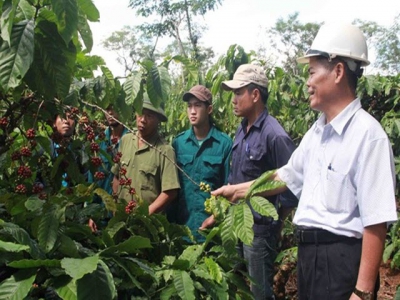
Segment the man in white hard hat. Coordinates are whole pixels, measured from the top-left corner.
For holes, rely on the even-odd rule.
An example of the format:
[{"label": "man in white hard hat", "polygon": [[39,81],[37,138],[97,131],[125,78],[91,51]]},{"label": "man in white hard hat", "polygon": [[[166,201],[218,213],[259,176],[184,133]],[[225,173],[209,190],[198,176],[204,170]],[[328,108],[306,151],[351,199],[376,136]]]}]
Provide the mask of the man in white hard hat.
[{"label": "man in white hard hat", "polygon": [[[307,82],[311,108],[322,112],[321,116],[306,134],[286,165],[279,169],[271,178],[284,181],[289,189],[301,199],[293,221],[297,225],[298,255],[298,299],[375,299],[379,288],[378,274],[381,261],[388,224],[397,221],[395,198],[395,177],[393,156],[390,141],[379,123],[361,107],[360,99],[356,98],[356,88],[358,79],[362,74],[362,67],[369,64],[365,37],[357,27],[349,24],[321,26],[310,49],[305,56],[298,59],[299,63],[309,63],[309,78]],[[225,186],[212,193],[216,195],[222,195],[233,200],[243,197],[251,182],[238,185]],[[284,188],[280,188],[272,193],[281,192]]]}]

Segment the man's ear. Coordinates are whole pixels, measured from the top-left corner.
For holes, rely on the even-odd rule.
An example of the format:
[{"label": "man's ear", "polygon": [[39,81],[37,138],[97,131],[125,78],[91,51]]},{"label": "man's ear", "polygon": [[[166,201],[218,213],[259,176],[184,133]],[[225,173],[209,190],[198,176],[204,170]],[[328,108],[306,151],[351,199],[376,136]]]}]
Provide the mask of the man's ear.
[{"label": "man's ear", "polygon": [[207,109],[208,115],[212,115],[211,114],[213,110],[213,105],[209,104],[211,105],[208,105]]},{"label": "man's ear", "polygon": [[254,88],[251,94],[253,102],[256,102],[256,100],[259,101],[261,101],[261,94],[259,90],[260,89],[255,88],[255,90]]},{"label": "man's ear", "polygon": [[334,69],[335,75],[335,83],[339,83],[344,78],[345,74],[345,67],[344,62],[339,62],[335,65]]}]

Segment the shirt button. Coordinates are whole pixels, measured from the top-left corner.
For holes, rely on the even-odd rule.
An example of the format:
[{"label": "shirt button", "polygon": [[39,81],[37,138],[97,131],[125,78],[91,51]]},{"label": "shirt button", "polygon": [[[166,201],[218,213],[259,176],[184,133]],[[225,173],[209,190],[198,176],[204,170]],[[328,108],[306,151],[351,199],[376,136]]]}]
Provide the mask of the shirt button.
[{"label": "shirt button", "polygon": [[250,159],[253,159],[253,156],[250,156]]}]

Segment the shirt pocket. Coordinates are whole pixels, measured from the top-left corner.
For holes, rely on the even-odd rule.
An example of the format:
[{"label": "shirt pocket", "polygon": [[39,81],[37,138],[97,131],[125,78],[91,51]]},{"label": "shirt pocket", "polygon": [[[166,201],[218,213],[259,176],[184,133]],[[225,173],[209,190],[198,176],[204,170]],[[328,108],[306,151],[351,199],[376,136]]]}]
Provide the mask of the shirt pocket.
[{"label": "shirt pocket", "polygon": [[141,189],[144,190],[158,190],[157,185],[156,174],[157,176],[157,165],[152,165],[144,164],[139,167],[139,173],[141,177]]},{"label": "shirt pocket", "polygon": [[220,177],[222,164],[222,156],[215,156],[205,155],[203,158],[204,167],[201,171],[203,174],[203,178],[208,181],[211,182],[215,182],[221,179]]},{"label": "shirt pocket", "polygon": [[126,158],[122,157],[121,158],[120,162],[122,167],[126,167],[129,166],[130,162],[130,158]]},{"label": "shirt pocket", "polygon": [[324,206],[328,211],[335,212],[349,212],[353,211],[356,205],[356,192],[349,178],[349,174],[343,174],[327,169],[326,172],[326,179],[322,180],[323,184],[323,188],[324,194],[322,202]]},{"label": "shirt pocket", "polygon": [[178,166],[180,167],[184,170],[186,171],[190,170],[190,169],[193,164],[194,155],[180,154],[177,156]]},{"label": "shirt pocket", "polygon": [[261,161],[263,160],[263,151],[257,150],[259,149],[255,149],[249,148],[244,154],[242,159],[244,160],[242,166],[242,172],[251,178],[255,179],[255,178],[259,177],[262,173],[266,171],[265,169],[266,167],[265,162]]}]

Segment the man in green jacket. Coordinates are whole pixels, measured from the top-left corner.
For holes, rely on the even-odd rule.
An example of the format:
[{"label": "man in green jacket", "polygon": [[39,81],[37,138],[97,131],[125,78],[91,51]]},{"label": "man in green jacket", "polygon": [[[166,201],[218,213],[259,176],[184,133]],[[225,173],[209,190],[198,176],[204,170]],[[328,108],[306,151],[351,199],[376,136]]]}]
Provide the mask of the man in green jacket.
[{"label": "man in green jacket", "polygon": [[119,149],[121,154],[120,163],[113,166],[112,171],[115,175],[113,181],[113,192],[117,194],[119,199],[123,199],[128,202],[139,198],[149,203],[149,214],[156,213],[164,211],[168,204],[175,199],[180,188],[177,171],[175,164],[175,156],[174,149],[163,139],[159,136],[158,129],[160,122],[165,122],[167,118],[164,112],[161,108],[156,108],[148,101],[144,101],[142,113],[136,115],[137,128],[138,130],[136,134],[132,133],[125,134],[121,139]]},{"label": "man in green jacket", "polygon": [[171,220],[176,219],[177,223],[182,224],[186,224],[191,230],[199,242],[205,239],[197,232],[200,227],[204,228],[206,223],[212,223],[212,219],[205,211],[204,202],[211,195],[199,189],[201,188],[197,185],[201,182],[208,184],[212,190],[226,184],[229,172],[232,143],[230,138],[215,127],[212,121],[211,114],[213,109],[211,92],[205,87],[201,85],[196,85],[183,95],[183,101],[187,102],[187,112],[190,123],[193,126],[188,130],[181,133],[174,139],[173,144],[176,154],[177,161],[180,168],[193,179],[191,180],[184,174],[180,171],[179,176],[181,187],[179,195],[179,199],[174,205],[170,212]]}]

